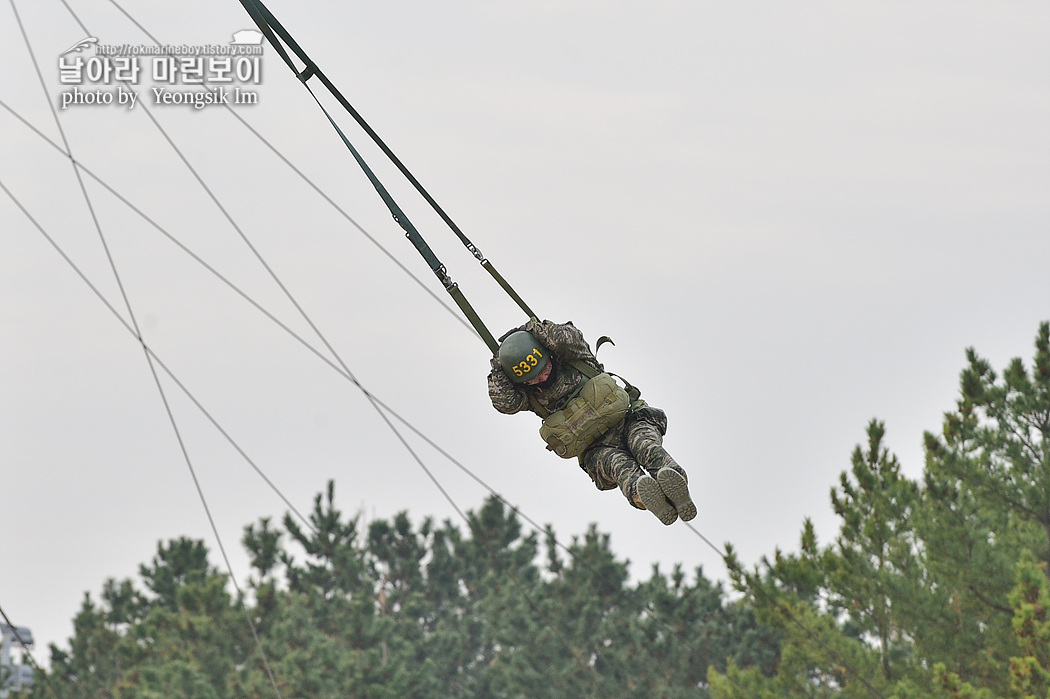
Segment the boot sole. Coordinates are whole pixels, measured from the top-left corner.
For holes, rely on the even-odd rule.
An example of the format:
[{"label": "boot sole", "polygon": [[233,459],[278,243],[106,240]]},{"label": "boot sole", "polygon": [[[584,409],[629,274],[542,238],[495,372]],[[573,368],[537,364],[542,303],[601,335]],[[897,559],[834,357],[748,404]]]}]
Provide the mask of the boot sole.
[{"label": "boot sole", "polygon": [[637,491],[639,498],[648,510],[654,514],[664,525],[674,524],[678,517],[676,509],[667,499],[657,480],[647,475],[640,478],[637,483]]},{"label": "boot sole", "polygon": [[663,468],[658,471],[656,479],[663,493],[672,504],[677,512],[678,516],[684,521],[690,521],[696,516],[697,510],[689,494],[687,482],[681,474],[670,468]]}]

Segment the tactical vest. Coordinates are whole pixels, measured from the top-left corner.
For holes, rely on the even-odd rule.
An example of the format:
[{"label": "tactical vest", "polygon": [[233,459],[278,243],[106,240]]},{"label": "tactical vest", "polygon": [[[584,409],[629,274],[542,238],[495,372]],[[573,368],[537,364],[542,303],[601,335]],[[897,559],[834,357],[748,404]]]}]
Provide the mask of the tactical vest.
[{"label": "tactical vest", "polygon": [[600,373],[582,361],[576,360],[569,364],[588,378],[569,398],[563,408],[552,412],[541,406],[532,394],[528,395],[531,406],[544,419],[539,431],[549,450],[563,458],[573,458],[579,456],[598,438],[621,421],[639,398],[640,392],[628,383],[625,391],[609,373]]}]

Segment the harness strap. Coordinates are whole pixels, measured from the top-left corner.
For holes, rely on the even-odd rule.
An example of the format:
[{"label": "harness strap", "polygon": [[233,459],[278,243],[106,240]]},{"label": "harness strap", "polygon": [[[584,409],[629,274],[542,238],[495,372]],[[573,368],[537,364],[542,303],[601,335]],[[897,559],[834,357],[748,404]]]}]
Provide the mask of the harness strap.
[{"label": "harness strap", "polygon": [[[581,373],[589,380],[601,373],[585,362],[579,359],[574,359],[566,362]],[[622,377],[611,372],[604,372],[623,381],[632,409],[640,399],[641,391],[635,387]],[[545,419],[551,415],[551,411],[541,405],[533,393],[526,391],[526,395],[532,408],[541,418]],[[583,382],[564,401],[568,402],[577,396],[583,386]]]},{"label": "harness strap", "polygon": [[532,408],[541,418],[545,419],[551,415],[550,411],[546,409],[543,405],[539,403],[535,396],[531,393],[526,393],[526,395]]},{"label": "harness strap", "polygon": [[[614,377],[618,378],[625,384],[625,388],[632,405],[640,399],[641,391],[621,376],[612,372],[604,372]],[[569,363],[573,366],[589,379],[594,378],[599,373],[592,367],[581,360],[577,359]],[[602,340],[611,341],[608,337],[603,336],[599,341],[599,347]]]}]

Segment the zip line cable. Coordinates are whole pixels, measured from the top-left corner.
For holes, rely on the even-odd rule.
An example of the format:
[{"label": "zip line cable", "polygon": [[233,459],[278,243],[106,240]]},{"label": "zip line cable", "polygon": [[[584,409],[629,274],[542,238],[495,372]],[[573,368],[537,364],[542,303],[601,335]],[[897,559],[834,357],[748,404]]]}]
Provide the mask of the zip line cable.
[{"label": "zip line cable", "polygon": [[[69,157],[71,161],[73,161],[75,168],[83,168],[87,174],[92,177],[125,203],[129,206],[137,213],[142,216],[165,235],[170,238],[185,251],[192,256],[199,262],[225,282],[252,304],[269,317],[275,322],[282,326],[284,329],[309,348],[316,354],[320,357],[335,369],[339,372],[339,368],[334,366],[330,360],[329,360],[320,353],[292,331],[284,325],[275,317],[255,302],[249,297],[232,284],[221,275],[213,269],[211,268],[202,260],[193,253],[183,246],[178,241],[173,238],[165,231],[158,226],[150,219],[124,199],[111,188],[81,164],[76,161],[70,154],[62,150],[62,148],[49,139],[40,132],[9,107],[1,102],[0,102],[5,108],[24,123],[30,128],[37,132],[37,134],[46,140],[54,147]],[[538,524],[537,524],[523,512],[518,508],[510,504],[495,491],[483,481],[479,478],[472,472],[446,452],[437,445],[431,440],[414,428],[411,424],[406,421],[401,417],[392,411],[390,412],[401,422],[410,428],[414,432],[421,437],[448,459],[462,470],[463,470],[476,481],[488,490],[493,495],[499,499],[502,502],[510,507],[512,511],[518,513],[534,527],[538,531],[542,531]],[[252,466],[263,479],[280,495],[301,520],[306,521],[295,509],[272,484],[269,480],[254,463],[247,456],[240,447],[236,445],[229,436],[214,419],[192,395],[188,391],[185,386],[181,384],[175,376],[167,368],[167,367],[162,364],[161,365],[164,369],[171,379],[173,379],[176,383],[190,398],[195,404],[208,418],[220,431],[223,435],[229,441],[234,445],[244,458],[246,458]],[[277,155],[290,167],[301,177],[309,183],[316,191],[339,211],[348,220],[354,225],[364,234],[371,240],[392,259],[394,259],[390,254],[369,235],[341,209],[326,195],[318,188],[307,178],[286,158],[278,151],[256,131],[242,119],[234,113],[234,116],[239,120],[254,134]],[[186,164],[190,168],[194,175],[209,194],[214,200],[214,196],[196,173],[192,168],[178,149],[175,145],[156,121],[152,114],[148,114],[150,118],[162,133],[171,146],[176,149],[176,151]],[[463,516],[462,512],[455,504],[437,481],[433,474],[429,472],[429,471],[424,464],[420,463],[424,470],[431,478],[435,483],[435,484],[442,492],[445,496],[450,502],[460,515],[466,520],[465,516]],[[708,540],[697,530],[691,525],[688,527],[711,548],[717,553],[725,559],[725,554]],[[357,382],[349,372],[348,368],[346,368],[344,363],[343,367],[346,373],[344,375],[348,378],[361,390],[367,395],[370,395],[366,389]],[[130,19],[141,29],[145,32],[141,25],[128,15],[115,1],[116,0],[111,0],[112,4],[113,4]],[[119,319],[120,315],[116,311],[96,290],[96,294],[98,294],[110,309],[116,314]],[[574,557],[571,550],[567,549],[566,547],[555,539],[555,543],[561,548],[567,552]],[[136,335],[140,342],[142,342],[141,337],[139,337],[135,329],[129,326],[125,323],[129,330],[131,332]],[[258,257],[258,254],[255,250],[253,246],[251,246],[250,242],[245,239],[246,245],[247,243],[249,247]],[[350,145],[348,141],[347,143],[344,135],[343,137],[344,141],[348,147],[350,147],[352,152],[355,152],[355,157],[359,157]],[[147,348],[143,342],[143,346],[147,351],[147,356],[151,355],[155,358],[157,357]],[[325,112],[333,126],[338,130],[338,126],[334,122],[330,116]],[[225,209],[221,205],[216,199],[215,202],[220,208],[223,212],[225,216],[226,214]],[[260,261],[269,272],[270,270],[268,266],[260,257]],[[328,348],[335,353],[322,336],[321,338]],[[65,0],[61,0],[66,7],[72,12]],[[81,22],[81,28],[85,30],[86,33],[90,34],[85,27]],[[275,280],[282,289],[285,288],[281,284],[279,280],[275,279]],[[298,308],[298,304],[292,299],[291,299],[294,305]],[[390,410],[388,406],[383,405],[384,410]],[[413,276],[410,272],[408,272],[417,282],[418,284],[418,279]],[[324,108],[322,104],[318,101],[319,107],[320,105],[323,111]],[[406,443],[406,447],[409,448],[410,453],[414,453]],[[8,192],[9,196],[13,196],[5,187],[4,189]],[[242,232],[238,228],[238,232],[244,237]],[[471,247],[468,240],[468,249],[471,249],[472,245]],[[456,316],[458,320],[462,323],[463,321],[457,316]],[[67,258],[67,262],[73,262]],[[205,507],[207,511],[207,505],[205,501]],[[203,493],[200,493],[202,498],[203,501]],[[227,109],[233,113],[228,106]],[[28,212],[25,212],[24,207],[23,210],[28,216]],[[311,321],[310,326],[314,327]],[[445,306],[447,310],[451,310],[446,306]],[[317,100],[316,95],[313,99]],[[163,389],[161,389],[162,393],[163,398]],[[196,480],[195,474],[193,479]],[[154,38],[150,34],[151,39]],[[403,265],[401,269],[405,269]],[[89,286],[92,285],[88,281]],[[79,24],[80,23],[78,18],[77,20]],[[398,431],[394,430],[395,434]],[[307,321],[310,322],[308,318],[307,317]],[[314,328],[316,333],[318,331]],[[341,374],[345,372],[340,371]],[[158,381],[158,388],[159,386],[159,379]],[[74,19],[76,16],[74,13]],[[342,135],[341,131],[340,133],[341,137]],[[159,364],[159,359],[157,359],[157,360]],[[391,426],[392,430],[393,428],[392,424]],[[192,472],[192,466],[191,468],[191,474]],[[210,512],[209,514],[209,520],[210,518]],[[221,540],[220,542],[220,548],[221,546]],[[232,576],[232,570],[231,572],[231,578]],[[63,256],[66,257],[64,254],[63,252]],[[87,281],[86,277],[84,280]],[[55,244],[52,242],[53,246]],[[29,218],[32,220],[32,217]],[[379,412],[382,414],[382,411]],[[45,232],[45,236],[47,235]],[[399,262],[399,266],[401,266]],[[122,318],[122,322],[124,322]],[[234,584],[236,585],[236,581]],[[130,306],[129,311],[130,313]],[[176,431],[177,433],[177,426]],[[39,69],[38,72],[39,75]],[[57,121],[57,115],[56,118]],[[79,174],[78,177],[79,180]],[[225,557],[225,551],[224,554]]]},{"label": "zip line cable", "polygon": [[[157,364],[207,418],[258,474],[281,498],[307,527],[316,532],[316,527],[297,510],[206,409],[155,352],[148,344],[145,348]],[[134,338],[135,330],[51,236],[46,231],[1,180],[0,187],[88,287]],[[509,502],[469,469],[399,415],[392,413],[429,444],[486,489],[515,514],[519,515],[538,533],[546,533],[545,529],[518,507]],[[555,537],[552,542],[574,560],[578,559],[576,553]],[[531,598],[525,594],[526,601],[535,612],[541,613]],[[356,384],[360,391],[368,391],[362,385]],[[668,629],[673,630],[668,622],[664,622]],[[655,610],[649,610],[656,615],[660,614]],[[470,521],[464,516],[469,528]],[[319,352],[318,357],[325,359]]]},{"label": "zip line cable", "polygon": [[[154,368],[154,362],[162,367],[168,375],[210,419],[212,418],[154,353],[132,326],[105,297],[31,214],[4,183],[0,180],[0,187],[38,230],[75,271],[117,319],[137,340],[147,356],[155,383],[161,395],[166,413],[172,426],[198,495],[226,566],[232,583],[238,595],[238,603],[245,615],[267,674],[277,696],[281,696],[254,624],[244,602],[245,596],[233,572],[231,564],[192,462],[159,377]],[[213,422],[225,436],[225,431]],[[293,512],[299,513],[291,505]]]},{"label": "zip line cable", "polygon": [[[70,158],[76,165],[135,212],[160,231],[181,249],[229,285],[250,303],[283,329],[301,342],[341,375],[353,382],[358,389],[367,394],[367,390],[355,379],[347,375],[329,359],[311,346],[276,318],[158,225],[75,158]],[[159,357],[147,346],[147,350],[161,368],[264,480],[311,530],[316,531],[312,523],[300,514],[280,491]],[[486,489],[513,512],[530,524],[537,533],[545,533],[545,529],[518,507],[508,501],[472,471],[398,414],[376,399],[383,407],[440,453]],[[53,239],[29,213],[8,188],[0,181],[0,186],[88,286],[125,328],[135,337],[135,330],[120,314]],[[59,146],[45,136],[5,103],[0,100],[0,105],[60,152],[68,156]],[[553,543],[575,560],[576,554],[554,536]],[[523,597],[535,613],[543,613],[527,593],[523,591]],[[568,641],[561,636],[563,643],[576,655]],[[456,508],[469,526],[470,521]]]},{"label": "zip line cable", "polygon": [[[523,519],[538,533],[544,533],[545,528],[518,506],[506,499],[486,481],[363,385],[262,305],[131,202],[84,164],[71,156],[0,98],[0,105],[61,154],[67,157],[87,175],[160,233],[183,252],[222,282],[264,316],[364,394],[371,397],[383,409],[452,464]],[[151,353],[170,378],[182,389],[184,393],[301,521],[312,528],[312,524],[291,502],[197,399],[178,379],[151,349]],[[688,527],[721,557],[723,553],[689,523]],[[556,540],[556,546],[571,556],[573,554],[563,542]],[[108,306],[100,292],[81,274],[82,278]],[[73,262],[63,254],[69,264]]]},{"label": "zip line cable", "polygon": [[[240,225],[236,222],[189,160],[152,113],[143,102],[141,108],[218,209],[271,278],[348,376],[353,380],[353,374],[338,353],[273,269],[247,237]],[[451,497],[386,414],[375,401],[371,394],[366,393],[366,397],[389,428],[445,498],[461,516],[465,516]],[[91,34],[75,14],[73,16],[84,31]],[[66,4],[67,9],[72,13],[71,8]]]},{"label": "zip line cable", "polygon": [[[753,588],[748,585],[747,590],[752,590],[756,597],[762,597],[785,617],[825,651],[831,659],[835,661],[851,675],[861,682],[871,695],[879,699],[885,699],[883,694],[868,680],[843,659],[798,618],[787,605],[776,600],[763,589],[759,584]],[[732,563],[727,552],[713,543],[690,523],[686,523],[688,528],[694,532],[697,536],[722,558],[730,572],[738,574],[742,580],[746,580],[747,574],[739,565]]]},{"label": "zip line cable", "polygon": [[[282,153],[277,149],[228,105],[223,105],[228,112],[237,119],[254,135],[353,225],[444,307],[451,312],[450,308],[435,295],[412,273],[314,183]],[[337,367],[298,335],[244,293],[147,217],[149,222],[195,259],[284,329],[353,383],[367,395],[374,397],[354,378]],[[510,508],[521,515],[540,533],[543,529],[516,506],[508,502],[495,490],[471,471],[389,407],[377,399],[381,406],[446,458]],[[471,251],[478,250],[465,236],[456,225],[407,170],[353,108],[349,107],[351,113],[374,138],[383,149],[436,209]],[[158,46],[164,46],[157,38],[115,0],[110,0],[111,4]],[[4,107],[61,152],[61,148],[0,100],[0,105]],[[717,554],[724,559],[723,552],[690,524],[689,528]],[[85,168],[88,174],[127,204],[126,200]],[[460,323],[477,333],[462,317],[453,314]],[[60,0],[70,13],[76,17],[66,0]],[[524,308],[526,312],[534,315],[530,309]],[[133,207],[134,212],[146,217]],[[86,27],[81,23],[81,27],[87,33]]]},{"label": "zip line cable", "polygon": [[[367,394],[367,390],[299,336],[254,300],[160,226],[84,165],[71,156],[0,99],[0,105],[55,149],[68,158],[99,184],[227,285],[344,377],[350,379],[361,390]],[[294,514],[311,529],[317,531],[312,523],[299,512],[187,388],[148,345],[146,350],[169,377],[252,467],[257,473],[281,498]],[[518,507],[509,502],[478,476],[398,414],[380,401],[380,405],[488,491],[514,513],[522,517],[538,533],[544,533],[545,529]],[[134,337],[136,331],[105,298],[47,233],[39,225],[7,188],[0,183],[0,187],[5,191],[84,281]],[[576,554],[554,536],[553,543],[575,560]],[[524,598],[535,612],[541,612],[528,595]]]},{"label": "zip line cable", "polygon": [[[293,330],[159,225],[83,164],[79,162],[2,100],[0,105],[58,151],[69,158],[88,175],[214,275],[331,367],[354,384],[368,397],[425,441],[501,501],[528,521],[540,533],[544,529],[523,512],[519,507],[508,502],[495,490],[390,407],[365,388],[345,368],[341,368],[320,352]],[[419,279],[369,234],[326,194],[259,133],[231,110],[242,123],[362,233],[413,279],[422,285]],[[272,483],[264,473],[257,471],[303,522],[309,523]],[[138,27],[156,42],[157,40],[115,2],[112,2]],[[455,319],[473,332],[477,333],[462,317],[454,314]],[[425,287],[426,291],[451,312],[450,308]],[[224,433],[233,446],[244,455],[243,450]],[[206,415],[221,432],[221,426],[205,411]],[[432,475],[428,474],[440,490],[444,490]],[[258,470],[257,466],[249,458],[249,463]],[[82,24],[84,32],[91,34]],[[192,394],[186,393],[196,403]],[[65,0],[61,0],[68,10]]]},{"label": "zip line cable", "polygon": [[[385,203],[396,221],[405,229],[407,235],[469,319],[495,354],[498,350],[498,345],[461,294],[457,295],[454,290],[456,286],[447,275],[445,269],[369,167],[307,83],[315,76],[380,148],[389,159],[416,189],[504,289],[531,318],[535,315],[462,232],[458,227],[354,108],[260,0],[239,0],[260,30],[311,95]],[[868,681],[846,664],[847,669],[876,697],[883,697]],[[300,71],[285,50],[284,45],[303,62],[304,66]],[[691,525],[691,530],[715,551],[720,550]]]},{"label": "zip line cable", "polygon": [[[222,104],[223,108],[261,142],[314,191],[403,272],[411,278],[418,286],[457,320],[461,324],[476,335],[476,330],[416,275],[341,207],[324,191],[264,136],[252,126],[234,109],[230,105]],[[136,27],[158,46],[164,45],[115,0],[110,0],[111,4],[119,11]],[[73,13],[66,0],[60,0],[70,13]]]},{"label": "zip line cable", "polygon": [[[537,316],[498,272],[491,263],[467,237],[458,226],[394,153],[290,35],[260,0],[239,0],[264,35],[296,76],[313,95],[306,82],[315,75],[328,91],[353,118],[453,232],[470,252],[529,317]],[[304,70],[300,72],[277,40],[277,35],[305,65]],[[330,120],[345,142],[345,137],[329,115]]]},{"label": "zip line cable", "polygon": [[[386,411],[451,463],[530,524],[535,531],[542,533],[544,528],[519,507],[510,502],[472,470],[417,428],[399,413],[364,386],[258,302],[126,198],[83,163],[68,154],[58,145],[0,98],[0,105],[39,137],[60,153],[68,158],[87,175],[199,264],[342,377],[350,382],[361,391],[372,398]],[[173,373],[160,363],[168,375],[198,407],[231,444],[249,463],[258,474],[303,523],[313,526],[296,508],[234,440],[224,431],[216,420],[182,384]],[[725,553],[688,522],[687,527],[720,557],[724,559]],[[556,545],[571,556],[571,551],[561,542],[557,540]],[[160,361],[154,353],[154,358]]]},{"label": "zip line cable", "polygon": [[[466,516],[452,497],[403,436],[384,411],[388,411],[433,446],[438,446],[386,406],[379,403],[375,396],[365,389],[355,377],[341,357],[273,270],[254,246],[192,165],[146,106],[142,103],[142,107],[154,125],[173,149],[253,254],[342,368],[341,372],[352,382],[358,386],[383,420],[443,496],[464,521],[468,521]],[[61,0],[85,33],[92,35],[65,1]],[[531,522],[538,532],[542,530],[537,523]],[[496,494],[494,489],[482,483],[491,493]],[[475,474],[469,473],[476,481],[481,482]],[[511,505],[512,510],[521,512],[519,508]],[[501,496],[500,501],[506,502]]]},{"label": "zip line cable", "polygon": [[[194,168],[182,152],[148,109],[143,103],[143,108],[152,122],[173,149],[218,208],[223,215],[234,228],[241,238],[275,282],[322,342],[340,364],[343,373],[354,383],[360,387],[388,427],[397,437],[404,447],[413,458],[439,491],[463,520],[469,524],[469,519],[444,487],[411,446],[370,393],[363,388],[353,375],[349,368],[318,328],[309,317],[287,288],[281,281],[271,267],[251,243],[245,234]],[[91,33],[83,24],[64,0],[63,3],[83,30],[90,35]],[[197,483],[196,474],[193,480]],[[134,333],[138,335],[136,326]],[[8,111],[14,112],[7,106]],[[201,496],[203,502],[203,492]]]},{"label": "zip line cable", "polygon": [[[342,371],[320,352],[226,277],[157,223],[78,160],[67,154],[60,145],[56,144],[11,108],[7,103],[0,99],[0,105],[62,154],[67,156],[81,170],[180,249],[282,329],[342,375]],[[156,354],[149,347],[149,352],[168,376],[181,390],[228,442],[247,462],[272,491],[276,494],[295,516],[307,526],[313,528],[312,524],[274,483],[270,478],[220,424]],[[111,310],[115,311],[92,283],[81,272],[81,277]],[[69,264],[76,268],[76,264],[45,234]],[[117,313],[118,319],[125,323],[125,327],[134,334],[134,329]],[[29,216],[28,212],[15,200],[24,213]]]},{"label": "zip line cable", "polygon": [[[68,255],[46,231],[4,183],[0,179],[0,187],[53,247],[73,269],[121,324],[134,336],[135,332],[134,328],[105,297]],[[195,472],[191,467],[191,473],[211,525],[219,544],[220,550],[230,572],[231,579],[238,594],[239,601],[246,614],[249,614],[244,604],[244,595],[233,576],[233,572],[212,518]],[[225,436],[225,432],[188,390],[173,374],[148,345],[142,343],[144,349],[165,372],[190,398],[194,403],[213,423]],[[529,594],[520,584],[515,577],[507,578],[513,586],[519,586],[523,598],[536,614],[543,614],[542,610],[536,604]],[[552,627],[552,631],[573,655],[578,657],[576,650],[560,631]],[[472,530],[470,518],[452,501],[452,506],[467,525],[468,531]],[[475,536],[475,540],[481,548],[492,554],[481,537]],[[309,528],[316,533],[317,530],[313,523],[299,515],[300,519],[303,519]],[[188,463],[189,458],[181,438],[179,442]],[[447,497],[451,498],[438,481],[438,487]],[[168,413],[170,420],[174,420],[169,407]],[[258,644],[260,638],[255,634],[253,625],[253,633]],[[571,550],[566,549],[570,556],[576,558]],[[519,512],[518,508],[511,506],[514,512]],[[539,533],[539,527],[533,523]],[[424,466],[424,470],[430,471]],[[501,497],[502,502],[507,503]]]},{"label": "zip line cable", "polygon": [[[329,350],[339,363],[348,377],[356,383],[356,380],[348,367],[336,351],[306,313],[305,311],[278,277],[274,271],[248,239],[242,230],[232,218],[224,207],[174,142],[145,105],[141,105],[145,110],[147,115],[165,139],[173,149],[218,208],[223,215],[234,228],[239,235],[264,268],[270,275],[278,286],[308,324],[325,346]],[[388,416],[380,407],[370,395],[366,391],[367,396],[375,409],[391,431],[395,434],[406,450],[413,458],[439,491],[463,520],[469,524],[469,520],[452,497],[407,441]],[[224,558],[226,558],[225,550],[219,537],[210,513],[205,502],[203,492],[200,488],[199,483],[190,463],[188,454],[179,435],[179,441],[191,470],[191,474],[196,485],[209,519],[212,523],[214,531]],[[70,11],[74,18],[84,31],[90,35],[91,33],[73,12],[66,3],[66,8]],[[178,436],[178,431],[172,414],[165,398],[165,405],[173,425],[176,429],[176,433]],[[269,671],[269,666],[266,662],[265,656],[263,656],[264,662],[270,675],[275,691],[279,692],[272,675]],[[134,333],[145,349],[145,344],[143,341],[136,325],[134,328]],[[262,648],[253,625],[252,630],[261,653]],[[242,606],[245,610],[245,614],[248,615],[246,607],[243,607],[243,595],[241,595],[242,601]],[[163,397],[163,390],[157,378],[157,383],[162,392]],[[74,169],[77,171],[79,179],[79,170],[74,164]],[[231,578],[235,577],[230,569]],[[239,589],[234,579],[234,585]],[[152,370],[152,360],[150,364]],[[149,357],[148,351],[146,356]],[[125,85],[130,89],[130,86]],[[249,624],[251,624],[250,617]],[[10,192],[7,193],[11,196]]]},{"label": "zip line cable", "polygon": [[[333,361],[202,258],[127,199],[85,165],[68,154],[58,145],[0,99],[0,105],[60,153],[68,157],[91,178],[154,228],[186,254],[221,281],[263,315],[342,377],[372,399],[384,410],[491,494],[523,518],[538,532],[542,533],[545,529],[517,506],[507,500],[472,470],[456,458],[367,388]],[[307,520],[249,457],[245,454],[243,449],[229,436],[191,393],[183,387],[184,392],[248,462],[301,521],[313,527]],[[181,384],[175,376],[161,363],[162,367],[175,382]],[[568,553],[567,548],[559,542],[559,546]],[[67,263],[74,264],[66,255]]]},{"label": "zip line cable", "polygon": [[[244,596],[234,573],[223,543],[172,410],[166,393],[151,356],[147,349],[133,309],[79,169],[71,163],[86,204],[122,297],[137,339],[142,346],[147,363],[173,430],[221,553],[231,577],[231,581],[238,593],[238,600],[254,639],[256,647],[276,695],[280,699],[281,695],[256,629],[244,601]],[[67,152],[72,156],[72,151],[57,113],[51,100],[51,96],[44,79],[28,36],[19,14],[14,0],[10,0],[10,4],[37,75]]]},{"label": "zip line cable", "polygon": [[406,274],[426,293],[444,308],[459,323],[476,336],[478,331],[466,320],[453,309],[431,289],[415,274],[355,220],[326,193],[322,190],[269,141],[247,122],[230,105],[222,105],[232,116],[238,120],[294,172],[312,188],[344,218],[372,243],[400,269]]}]

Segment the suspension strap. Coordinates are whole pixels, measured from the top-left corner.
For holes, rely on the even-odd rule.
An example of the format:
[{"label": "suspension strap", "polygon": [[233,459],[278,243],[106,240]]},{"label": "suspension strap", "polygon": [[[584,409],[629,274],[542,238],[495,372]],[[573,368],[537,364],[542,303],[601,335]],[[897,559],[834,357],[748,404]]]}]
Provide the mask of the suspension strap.
[{"label": "suspension strap", "polygon": [[[588,380],[600,375],[598,371],[585,362],[579,359],[574,359],[567,362]],[[618,378],[625,384],[625,389],[627,393],[631,408],[634,408],[640,399],[641,391],[621,376],[610,372],[604,372],[612,376]],[[534,412],[544,419],[551,415],[551,411],[541,405],[533,393],[526,392],[526,396]],[[564,399],[565,404],[577,396],[583,385],[582,383],[576,390]],[[605,340],[612,343],[610,338],[604,336],[598,341]]]},{"label": "suspension strap", "polygon": [[[530,318],[536,315],[482,253],[467,237],[436,201],[299,45],[260,0],[240,0],[242,5],[266,38],[293,72],[306,87],[361,167],[413,244],[422,255],[494,354],[498,351],[498,345],[464,297],[456,284],[449,279],[445,269],[415,228],[396,204],[307,84],[315,76],[328,91],[354,119],[434,210],[499,285]],[[289,51],[303,63],[303,69],[298,68]]]}]

